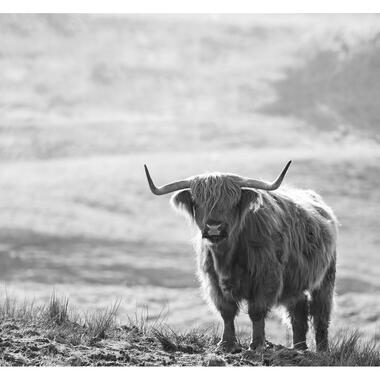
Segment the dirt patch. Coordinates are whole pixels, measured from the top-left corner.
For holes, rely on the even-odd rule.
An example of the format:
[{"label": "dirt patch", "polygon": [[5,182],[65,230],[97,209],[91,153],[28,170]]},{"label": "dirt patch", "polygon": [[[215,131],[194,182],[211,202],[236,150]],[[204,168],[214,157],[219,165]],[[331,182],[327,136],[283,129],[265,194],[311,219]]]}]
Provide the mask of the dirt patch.
[{"label": "dirt patch", "polygon": [[242,353],[232,354],[215,351],[216,347],[210,336],[210,343],[202,347],[198,341],[192,344],[187,342],[195,337],[184,337],[182,344],[162,344],[163,340],[138,329],[125,326],[114,328],[105,339],[88,345],[77,345],[70,343],[70,339],[65,340],[62,336],[59,340],[52,334],[40,327],[17,326],[17,322],[4,321],[1,325],[0,350],[0,366],[7,366],[146,366],[258,366],[289,365],[311,365],[314,353],[305,353],[269,343],[263,351],[253,352],[243,349]]}]

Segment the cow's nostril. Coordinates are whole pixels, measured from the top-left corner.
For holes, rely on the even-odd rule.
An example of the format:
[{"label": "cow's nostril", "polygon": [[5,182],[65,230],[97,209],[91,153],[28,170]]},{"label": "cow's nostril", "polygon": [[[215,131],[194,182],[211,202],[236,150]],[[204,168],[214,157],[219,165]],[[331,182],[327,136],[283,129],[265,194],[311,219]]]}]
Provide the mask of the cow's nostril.
[{"label": "cow's nostril", "polygon": [[207,234],[210,236],[219,236],[221,233],[220,229],[218,228],[209,228]]}]

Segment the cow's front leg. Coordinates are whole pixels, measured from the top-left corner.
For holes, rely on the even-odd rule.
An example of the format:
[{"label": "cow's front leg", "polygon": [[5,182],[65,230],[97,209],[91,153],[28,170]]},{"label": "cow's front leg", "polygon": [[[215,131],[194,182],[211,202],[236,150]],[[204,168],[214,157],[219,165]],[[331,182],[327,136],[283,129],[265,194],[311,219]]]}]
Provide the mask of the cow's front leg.
[{"label": "cow's front leg", "polygon": [[216,282],[212,283],[210,295],[213,301],[223,320],[223,334],[219,343],[218,344],[218,349],[225,351],[234,353],[241,351],[241,348],[237,341],[235,331],[234,320],[237,314],[239,309],[237,304],[235,300],[229,297],[228,298],[224,296]]},{"label": "cow's front leg", "polygon": [[248,304],[248,311],[252,324],[252,330],[251,341],[249,347],[250,350],[254,350],[263,348],[265,344],[265,319],[267,312],[267,310],[257,309],[254,304]]},{"label": "cow's front leg", "polygon": [[241,347],[237,340],[235,331],[234,320],[237,314],[238,310],[236,303],[232,303],[224,302],[223,305],[219,305],[219,310],[223,320],[223,334],[221,339],[218,345],[218,349],[222,349],[224,351],[234,353],[241,351]]}]

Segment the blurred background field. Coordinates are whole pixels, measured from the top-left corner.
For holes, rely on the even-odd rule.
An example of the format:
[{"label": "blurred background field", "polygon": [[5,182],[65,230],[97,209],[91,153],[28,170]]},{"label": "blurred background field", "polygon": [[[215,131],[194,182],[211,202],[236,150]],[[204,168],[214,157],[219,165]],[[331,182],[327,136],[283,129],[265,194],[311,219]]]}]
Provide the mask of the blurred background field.
[{"label": "blurred background field", "polygon": [[[219,16],[4,15],[0,16],[0,270],[1,292],[42,302],[49,298],[53,290],[69,297],[72,304],[83,309],[106,307],[121,298],[120,320],[147,308],[151,319],[163,314],[171,326],[181,329],[210,325],[218,320],[201,298],[194,275],[195,262],[191,244],[194,229],[170,209],[168,196],[154,197],[148,189],[143,169],[146,162],[158,184],[210,170],[234,172],[244,175],[272,180],[289,159],[294,160],[286,180],[289,185],[317,190],[334,209],[341,223],[336,302],[333,329],[345,327],[357,328],[366,336],[380,340],[380,236],[379,207],[380,195],[380,17],[375,15]],[[269,338],[284,343],[288,338],[278,316],[274,313],[267,331]],[[243,331],[248,325],[248,318],[243,309],[239,325]]]}]

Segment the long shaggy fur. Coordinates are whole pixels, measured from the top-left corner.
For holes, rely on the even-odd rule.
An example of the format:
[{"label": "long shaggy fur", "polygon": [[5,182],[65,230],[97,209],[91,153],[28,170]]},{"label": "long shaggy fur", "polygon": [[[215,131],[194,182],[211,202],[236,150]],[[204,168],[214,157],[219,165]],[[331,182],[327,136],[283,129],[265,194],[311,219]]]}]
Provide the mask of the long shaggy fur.
[{"label": "long shaggy fur", "polygon": [[218,173],[210,173],[205,175],[194,177],[191,183],[191,193],[194,199],[199,204],[206,210],[206,214],[210,213],[215,209],[222,211],[236,206],[240,199],[241,193],[241,189],[233,179],[231,176]]}]

